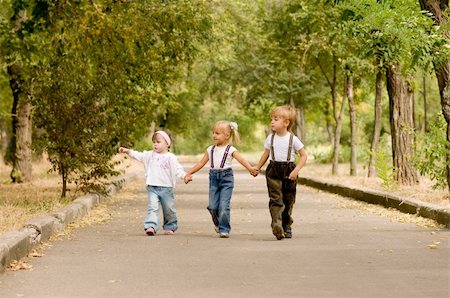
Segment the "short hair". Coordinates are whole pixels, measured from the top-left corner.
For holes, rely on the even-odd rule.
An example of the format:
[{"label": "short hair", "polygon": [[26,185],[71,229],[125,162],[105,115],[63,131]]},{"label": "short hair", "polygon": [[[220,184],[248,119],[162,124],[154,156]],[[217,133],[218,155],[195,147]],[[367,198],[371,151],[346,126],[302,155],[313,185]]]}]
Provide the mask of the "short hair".
[{"label": "short hair", "polygon": [[288,130],[291,130],[295,122],[296,114],[295,110],[292,106],[288,105],[285,105],[276,107],[271,111],[270,116],[272,117],[277,116],[289,121]]}]

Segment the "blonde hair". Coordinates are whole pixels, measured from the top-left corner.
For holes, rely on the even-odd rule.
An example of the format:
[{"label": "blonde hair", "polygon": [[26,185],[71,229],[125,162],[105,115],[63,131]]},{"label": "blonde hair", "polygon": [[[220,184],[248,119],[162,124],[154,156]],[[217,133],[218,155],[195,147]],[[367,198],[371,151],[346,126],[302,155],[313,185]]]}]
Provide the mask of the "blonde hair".
[{"label": "blonde hair", "polygon": [[276,107],[271,111],[270,116],[273,117],[277,116],[284,119],[289,121],[288,130],[291,131],[293,126],[295,122],[296,114],[295,110],[292,106],[288,105],[282,105],[284,106],[280,106]]},{"label": "blonde hair", "polygon": [[226,120],[220,120],[215,123],[212,128],[213,132],[215,130],[222,131],[230,134],[230,143],[234,143],[238,145],[239,145],[240,141],[240,137],[238,131],[238,127],[237,123],[228,121]]}]

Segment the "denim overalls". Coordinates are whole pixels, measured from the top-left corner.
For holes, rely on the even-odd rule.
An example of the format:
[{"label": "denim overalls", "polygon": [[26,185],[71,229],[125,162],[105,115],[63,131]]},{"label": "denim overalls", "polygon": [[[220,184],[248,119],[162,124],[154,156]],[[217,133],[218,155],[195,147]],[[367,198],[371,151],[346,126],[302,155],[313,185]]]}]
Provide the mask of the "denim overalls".
[{"label": "denim overalls", "polygon": [[[272,161],[271,159],[266,171],[266,177],[268,192],[270,198],[269,205],[269,209],[272,219],[271,227],[275,231],[279,231],[284,235],[285,231],[290,232],[293,221],[292,217],[291,217],[296,195],[296,188],[297,180],[289,180],[289,175],[295,167],[295,163],[291,160],[290,162],[293,142],[293,134],[290,135],[288,154],[286,162],[279,162],[275,161],[274,149],[273,145],[275,133],[272,134],[270,148]],[[282,226],[282,230],[278,229]]]},{"label": "denim overalls", "polygon": [[214,164],[213,157],[215,146],[212,147],[210,156],[211,166],[209,173],[209,204],[207,208],[211,214],[213,222],[216,227],[216,230],[221,233],[229,233],[231,229],[230,224],[230,207],[231,197],[234,186],[234,177],[232,168],[223,169],[231,145],[228,145],[225,150],[219,169],[214,169]]}]

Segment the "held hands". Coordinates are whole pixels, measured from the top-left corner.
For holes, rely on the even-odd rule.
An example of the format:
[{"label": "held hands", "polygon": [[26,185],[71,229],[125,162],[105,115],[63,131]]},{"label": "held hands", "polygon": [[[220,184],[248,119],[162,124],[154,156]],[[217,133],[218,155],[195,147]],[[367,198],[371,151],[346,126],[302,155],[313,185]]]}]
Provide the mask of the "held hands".
[{"label": "held hands", "polygon": [[192,182],[192,175],[190,174],[186,174],[184,178],[184,179],[185,184],[188,184],[191,180]]},{"label": "held hands", "polygon": [[259,169],[255,166],[253,166],[249,171],[252,176],[255,177],[259,174]]}]

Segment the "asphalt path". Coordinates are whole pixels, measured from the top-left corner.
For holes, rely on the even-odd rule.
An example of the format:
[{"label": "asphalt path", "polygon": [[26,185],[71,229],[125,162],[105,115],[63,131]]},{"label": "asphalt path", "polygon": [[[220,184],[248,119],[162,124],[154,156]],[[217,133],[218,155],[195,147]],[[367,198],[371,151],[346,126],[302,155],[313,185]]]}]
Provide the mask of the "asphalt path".
[{"label": "asphalt path", "polygon": [[30,258],[31,270],[9,271],[0,276],[0,297],[445,297],[449,297],[449,231],[418,227],[410,223],[402,223],[358,209],[343,207],[349,199],[298,186],[294,217],[293,238],[278,241],[271,233],[265,177],[261,176],[254,178],[238,168],[235,172],[235,189],[232,200],[231,220],[232,230],[229,239],[218,238],[207,210],[208,184],[207,171],[203,170],[194,175],[194,181],[187,185],[177,183],[176,202],[180,230],[174,235],[145,236],[142,223],[146,210],[146,194],[143,177],[131,182],[116,196],[121,201],[109,207],[112,217],[105,222],[76,229],[61,240],[54,241],[44,250],[42,258]]}]

